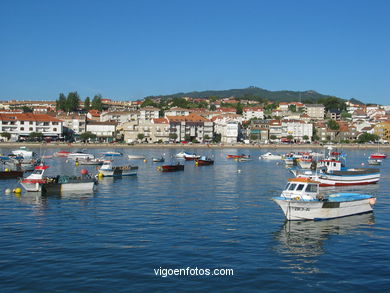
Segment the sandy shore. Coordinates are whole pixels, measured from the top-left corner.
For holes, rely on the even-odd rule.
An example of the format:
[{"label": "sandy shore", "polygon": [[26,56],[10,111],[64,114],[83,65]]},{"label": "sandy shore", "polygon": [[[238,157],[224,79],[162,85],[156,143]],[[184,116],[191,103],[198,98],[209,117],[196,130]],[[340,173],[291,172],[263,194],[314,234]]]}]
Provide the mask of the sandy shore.
[{"label": "sandy shore", "polygon": [[[23,146],[30,148],[59,148],[63,149],[70,148],[118,148],[141,149],[157,149],[180,148],[186,149],[195,148],[211,148],[216,149],[229,148],[252,149],[286,149],[284,150],[292,149],[320,149],[324,146],[317,144],[261,144],[257,145],[233,144],[220,144],[216,145],[196,144],[136,144],[134,145],[105,143],[93,144],[74,143],[70,144],[64,143],[16,143],[0,142],[0,148],[4,147],[9,148],[19,148]],[[333,144],[334,148],[351,149],[377,149],[379,145],[373,144]],[[390,145],[380,145],[380,150],[390,150]]]}]

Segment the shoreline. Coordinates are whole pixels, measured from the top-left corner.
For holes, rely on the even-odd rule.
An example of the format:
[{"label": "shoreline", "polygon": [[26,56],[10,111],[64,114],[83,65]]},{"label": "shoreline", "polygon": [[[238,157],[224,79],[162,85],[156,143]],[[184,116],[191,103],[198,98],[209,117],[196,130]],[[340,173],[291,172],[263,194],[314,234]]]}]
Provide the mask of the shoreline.
[{"label": "shoreline", "polygon": [[[187,149],[196,148],[227,149],[231,148],[246,149],[321,149],[325,146],[318,144],[258,144],[254,145],[238,144],[213,144],[209,145],[205,144],[140,144],[130,145],[126,144],[98,143],[94,144],[74,143],[69,144],[67,143],[36,143],[0,142],[0,148],[4,147],[11,148],[19,148],[24,146],[31,148],[111,148],[115,149],[119,148],[138,149],[150,149],[179,148]],[[378,145],[376,144],[332,144],[333,148],[343,149],[341,148],[350,149],[378,149]],[[390,145],[382,144],[379,147],[381,149],[390,150]]]}]

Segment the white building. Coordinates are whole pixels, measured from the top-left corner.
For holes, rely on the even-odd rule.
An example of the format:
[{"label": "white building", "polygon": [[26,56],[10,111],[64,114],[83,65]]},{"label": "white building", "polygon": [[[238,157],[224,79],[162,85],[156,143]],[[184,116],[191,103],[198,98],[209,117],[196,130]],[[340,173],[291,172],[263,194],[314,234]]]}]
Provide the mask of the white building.
[{"label": "white building", "polygon": [[95,134],[99,140],[104,141],[112,141],[116,139],[116,132],[117,122],[108,122],[92,121],[88,121],[86,127],[86,131]]},{"label": "white building", "polygon": [[76,134],[80,134],[85,132],[86,130],[86,122],[87,120],[86,115],[69,114],[71,115],[61,114],[63,115],[57,115],[56,118],[62,121],[63,121],[64,132],[68,132]]},{"label": "white building", "polygon": [[190,110],[188,109],[181,108],[177,107],[174,107],[170,109],[165,111],[165,117],[170,116],[186,116],[190,114]]},{"label": "white building", "polygon": [[0,113],[0,132],[6,132],[11,134],[11,139],[15,140],[21,137],[27,137],[33,132],[43,133],[43,137],[47,137],[58,138],[62,136],[63,128],[63,122],[56,118],[46,114],[36,114],[30,113],[14,114],[10,114]]},{"label": "white building", "polygon": [[243,109],[243,113],[244,121],[248,121],[251,119],[256,119],[263,120],[264,118],[264,112],[263,108],[259,107],[246,107]]},{"label": "white building", "polygon": [[168,116],[167,118],[170,124],[170,133],[178,135],[176,141],[195,140],[199,142],[203,142],[210,141],[213,137],[213,122],[199,115],[195,114],[191,114],[187,116]]},{"label": "white building", "polygon": [[233,114],[223,114],[225,115],[221,115],[211,118],[214,123],[214,133],[222,134],[221,135],[221,142],[224,143],[236,143],[241,133],[242,116],[241,115]]},{"label": "white building", "polygon": [[123,123],[131,121],[135,121],[139,119],[140,115],[140,111],[114,111],[110,112],[105,112],[100,115],[100,121],[102,122],[111,121],[115,121],[119,123]]},{"label": "white building", "polygon": [[150,120],[155,118],[159,118],[159,109],[154,107],[149,107],[149,106],[140,109],[140,114],[139,119],[144,120]]},{"label": "white building", "polygon": [[313,135],[313,124],[311,123],[307,123],[301,120],[283,120],[281,121],[282,125],[282,130],[283,136],[287,137],[287,136],[291,135],[293,136],[295,140],[302,141],[304,140],[303,137],[306,136],[308,137],[308,140],[311,140]]}]

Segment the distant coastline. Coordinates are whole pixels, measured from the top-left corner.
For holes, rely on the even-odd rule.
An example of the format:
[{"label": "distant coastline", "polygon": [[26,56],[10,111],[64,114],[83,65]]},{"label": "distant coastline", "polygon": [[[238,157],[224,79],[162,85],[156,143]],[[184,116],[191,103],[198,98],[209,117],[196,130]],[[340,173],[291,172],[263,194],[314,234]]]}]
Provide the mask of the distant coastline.
[{"label": "distant coastline", "polygon": [[[86,144],[82,143],[35,143],[1,142],[0,147],[17,148],[24,146],[31,148],[105,148],[117,148],[140,149],[161,149],[178,148],[189,149],[193,148],[206,149],[213,149],[236,148],[243,149],[296,149],[320,149],[325,146],[318,144],[257,144],[253,145],[243,144],[209,144],[211,145],[203,144],[140,144],[130,145],[122,143],[112,144],[114,143],[90,143]],[[378,145],[374,144],[332,144],[335,148],[344,149],[367,149],[374,150],[378,149]],[[382,144],[379,146],[381,150],[390,150],[390,145],[386,144]]]}]

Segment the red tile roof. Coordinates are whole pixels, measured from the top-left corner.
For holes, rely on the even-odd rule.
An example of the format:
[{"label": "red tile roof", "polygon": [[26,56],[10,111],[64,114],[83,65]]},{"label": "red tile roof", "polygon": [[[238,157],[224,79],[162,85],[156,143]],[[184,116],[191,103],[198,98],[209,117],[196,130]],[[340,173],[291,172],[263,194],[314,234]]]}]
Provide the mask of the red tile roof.
[{"label": "red tile roof", "polygon": [[192,114],[190,114],[186,116],[167,116],[167,119],[171,122],[210,122],[210,120],[203,117],[199,115],[191,113]]},{"label": "red tile roof", "polygon": [[153,123],[156,124],[167,124],[169,123],[168,119],[164,118],[153,118]]},{"label": "red tile roof", "polygon": [[0,116],[0,120],[3,121],[26,121],[47,122],[62,122],[61,120],[54,117],[46,114],[26,113],[20,113],[22,114],[17,113],[13,114],[9,114],[1,113]]}]

